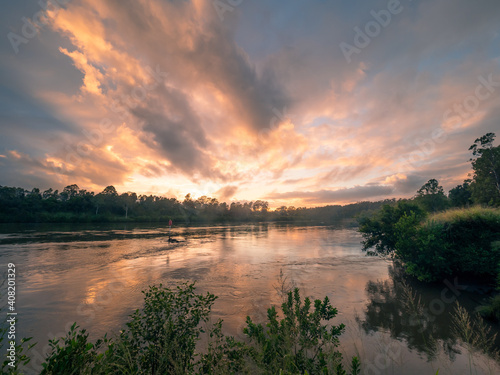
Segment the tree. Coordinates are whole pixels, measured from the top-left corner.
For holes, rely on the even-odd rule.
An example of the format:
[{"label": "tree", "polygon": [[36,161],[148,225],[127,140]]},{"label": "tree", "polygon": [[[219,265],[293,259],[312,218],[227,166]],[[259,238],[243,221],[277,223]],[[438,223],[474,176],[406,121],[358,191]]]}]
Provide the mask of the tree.
[{"label": "tree", "polygon": [[448,196],[451,202],[452,206],[457,207],[462,207],[469,206],[472,202],[472,196],[470,188],[471,179],[470,181],[469,179],[464,181],[464,184],[458,185],[454,188],[450,190]]},{"label": "tree", "polygon": [[415,199],[417,203],[421,204],[424,209],[430,212],[434,212],[442,210],[446,208],[448,204],[443,188],[439,184],[436,179],[431,179],[421,187],[417,192]]},{"label": "tree", "polygon": [[493,147],[493,143],[495,138],[495,133],[488,133],[483,136],[476,139],[474,143],[469,149],[474,157],[470,159],[474,173],[471,185],[472,198],[475,202],[495,206],[500,205],[500,146]]},{"label": "tree", "polygon": [[420,196],[430,195],[437,194],[444,194],[443,188],[439,184],[437,180],[435,179],[431,179],[426,183],[417,191],[417,195]]},{"label": "tree", "polygon": [[374,247],[376,253],[386,254],[390,253],[396,249],[396,243],[398,239],[395,227],[398,222],[401,218],[413,215],[417,221],[421,221],[426,217],[426,212],[422,209],[421,205],[418,205],[413,202],[399,201],[396,205],[388,204],[384,205],[381,209],[370,216],[362,216],[358,218],[359,226],[359,231],[362,235],[364,239],[362,243],[364,251]]},{"label": "tree", "polygon": [[50,189],[44,191],[42,194],[42,198],[44,199],[48,199],[54,197],[54,193],[52,188],[48,188]]},{"label": "tree", "polygon": [[31,197],[33,199],[41,199],[41,195],[40,190],[39,188],[33,188],[31,192],[28,195],[28,197]]},{"label": "tree", "polygon": [[129,208],[133,206],[136,203],[137,199],[137,194],[132,192],[128,192],[120,195],[120,200],[123,207],[125,211],[125,218],[128,218],[128,214]]},{"label": "tree", "polygon": [[263,212],[267,212],[269,208],[269,206],[268,202],[260,200],[258,200],[254,202],[253,207],[252,207],[254,211]]},{"label": "tree", "polygon": [[190,194],[186,194],[184,201],[182,202],[182,206],[184,210],[185,218],[186,222],[191,222],[195,219],[197,214],[195,206],[195,202],[192,199]]},{"label": "tree", "polygon": [[101,194],[107,196],[118,196],[118,194],[114,186],[107,186],[103,191]]},{"label": "tree", "polygon": [[64,201],[66,201],[78,195],[79,188],[78,185],[74,184],[70,185],[69,185],[64,188],[60,195]]},{"label": "tree", "polygon": [[195,204],[193,200],[192,199],[190,194],[187,194],[183,202],[183,206],[187,209],[193,209],[195,208]]},{"label": "tree", "polygon": [[107,186],[102,192],[96,195],[93,201],[96,208],[96,215],[97,215],[101,207],[105,208],[108,212],[117,214],[122,212],[118,204],[118,194],[114,186]]}]

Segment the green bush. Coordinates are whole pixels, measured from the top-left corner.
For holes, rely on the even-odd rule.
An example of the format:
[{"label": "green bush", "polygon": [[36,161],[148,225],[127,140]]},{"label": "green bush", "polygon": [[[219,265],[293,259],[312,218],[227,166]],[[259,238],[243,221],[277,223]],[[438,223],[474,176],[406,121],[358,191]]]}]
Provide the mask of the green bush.
[{"label": "green bush", "polygon": [[[14,353],[15,351],[14,359],[10,358],[10,351],[8,350],[11,346],[10,345],[10,341],[6,340],[5,344],[6,352],[5,357],[8,358],[1,362],[1,373],[4,374],[17,375],[22,373],[21,369],[27,365],[31,360],[29,356],[29,350],[37,344],[30,344],[32,337],[28,338],[22,339],[20,343],[14,346]],[[9,326],[5,323],[3,321],[0,327],[0,347],[4,346],[4,338],[8,337]]]},{"label": "green bush", "polygon": [[[283,318],[279,320],[277,310],[273,307],[268,310],[268,322],[265,329],[261,324],[256,324],[247,316],[247,326],[244,330],[254,345],[256,351],[254,357],[259,367],[264,370],[264,374],[346,374],[341,361],[342,354],[334,349],[338,346],[338,338],[344,330],[344,325],[332,326],[323,325],[321,321],[329,321],[337,315],[337,310],[331,306],[327,296],[323,301],[315,299],[314,306],[308,297],[302,302],[298,287],[293,292],[289,291],[287,301],[282,306]],[[355,356],[352,361],[352,374],[358,374],[360,370],[359,360]]]},{"label": "green bush", "polygon": [[[73,325],[65,338],[50,341],[51,351],[43,364],[42,375],[69,374],[203,374],[240,374],[244,373],[271,374],[327,374],[346,375],[341,354],[335,349],[338,345],[338,338],[344,329],[344,325],[330,326],[321,324],[336,316],[337,310],[331,306],[328,298],[312,302],[308,297],[302,302],[298,288],[288,294],[288,299],[282,306],[284,318],[280,320],[274,306],[268,310],[269,323],[266,328],[247,317],[247,326],[244,330],[253,345],[248,345],[222,333],[222,320],[209,324],[210,310],[217,297],[209,293],[204,295],[196,294],[194,284],[184,283],[172,289],[161,286],[151,286],[144,294],[145,301],[143,309],[134,311],[124,329],[117,337],[110,339],[106,336],[93,344],[88,341],[88,333]],[[351,362],[351,375],[359,375],[361,367],[358,358],[354,357]],[[200,353],[197,344],[202,339],[206,349]]]},{"label": "green bush", "polygon": [[[87,342],[88,336],[85,330],[77,331],[76,322],[65,338],[50,341],[51,350],[43,366],[42,375],[69,374],[191,374],[195,373],[216,374],[243,372],[245,365],[244,361],[247,350],[244,344],[236,342],[233,337],[222,335],[222,320],[212,326],[208,325],[211,307],[217,297],[209,293],[202,295],[196,294],[194,284],[184,283],[173,290],[162,286],[153,286],[144,292],[145,298],[144,308],[133,313],[131,319],[117,337],[113,339],[105,337],[94,344]],[[208,337],[208,348],[205,354],[196,353],[196,346],[202,334],[206,333]]]},{"label": "green bush", "polygon": [[487,282],[494,282],[496,277],[500,278],[499,272],[500,266],[500,209],[476,207],[464,209],[454,209],[431,215],[426,218],[426,214],[416,203],[401,201],[396,206],[384,205],[381,210],[371,217],[364,217],[359,220],[360,225],[359,230],[364,238],[363,245],[364,251],[373,246],[376,252],[386,254],[390,253],[403,262],[406,272],[422,281],[432,281],[452,275],[465,275],[475,277]]},{"label": "green bush", "polygon": [[496,295],[490,299],[488,304],[484,306],[480,306],[478,309],[479,314],[483,317],[487,319],[498,321],[500,321],[500,295]]},{"label": "green bush", "polygon": [[[126,329],[122,331],[117,341],[108,353],[108,361],[115,374],[129,373],[134,374],[184,374],[193,373],[199,366],[207,373],[214,373],[214,369],[222,367],[238,370],[242,367],[243,346],[237,343],[230,337],[223,337],[221,333],[221,322],[217,322],[213,327],[207,328],[212,306],[217,297],[209,293],[205,295],[196,294],[194,284],[185,283],[179,286],[174,290],[160,286],[153,286],[147,291],[143,292],[145,296],[145,303],[144,308],[133,313]],[[207,353],[201,356],[195,351],[197,343],[200,339],[201,335],[207,333],[211,339],[215,338],[219,345],[215,349],[212,343]]]},{"label": "green bush", "polygon": [[403,261],[408,274],[415,276],[422,281],[433,281],[440,275],[448,275],[452,273],[450,261],[451,256],[450,251],[450,245],[446,240],[444,233],[444,225],[431,221],[425,226],[421,226],[419,222],[414,215],[402,217],[395,226],[397,231],[398,239],[396,243],[396,257]]},{"label": "green bush", "polygon": [[363,247],[363,251],[375,246],[376,252],[385,254],[390,253],[395,249],[398,238],[395,228],[396,223],[405,215],[414,214],[418,221],[422,220],[426,216],[426,212],[418,205],[414,203],[406,201],[400,201],[395,205],[385,205],[378,211],[370,217],[363,216],[358,219],[359,225],[359,232],[364,236]]},{"label": "green bush", "polygon": [[109,342],[106,338],[98,340],[95,344],[88,342],[88,333],[84,330],[77,331],[78,327],[75,322],[65,338],[50,340],[49,343],[51,350],[49,355],[46,360],[42,365],[43,369],[40,375],[73,374],[83,374],[102,373],[102,362],[103,355],[97,352],[103,344]]},{"label": "green bush", "polygon": [[454,209],[431,216],[421,224],[417,216],[413,214],[402,216],[395,226],[396,237],[395,252],[396,256],[404,262],[407,272],[424,281],[431,281],[451,275],[466,275],[476,277],[488,282],[493,282],[498,273],[500,261],[500,248],[492,244],[500,239],[500,210],[477,207],[467,209]]}]

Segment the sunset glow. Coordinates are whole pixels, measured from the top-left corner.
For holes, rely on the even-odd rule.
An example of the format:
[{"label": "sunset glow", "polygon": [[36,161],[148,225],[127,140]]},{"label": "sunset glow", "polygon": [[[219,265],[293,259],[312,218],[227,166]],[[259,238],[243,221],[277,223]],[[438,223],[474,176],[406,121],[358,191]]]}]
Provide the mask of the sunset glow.
[{"label": "sunset glow", "polygon": [[[181,198],[187,194],[212,196],[228,202],[267,200],[272,208],[283,205],[312,206],[412,196],[421,185],[433,177],[447,190],[462,182],[470,170],[468,148],[479,135],[500,130],[500,1],[397,1],[346,2],[336,1],[242,1],[221,9],[214,0],[70,0],[58,9],[51,5],[45,12],[35,0],[4,3],[2,17],[4,41],[0,48],[2,81],[1,98],[0,185],[61,189],[70,183],[97,193],[110,184],[120,192],[132,191]],[[38,11],[43,15],[39,25],[25,24],[22,17],[31,20]],[[346,53],[347,44],[354,49]]]}]

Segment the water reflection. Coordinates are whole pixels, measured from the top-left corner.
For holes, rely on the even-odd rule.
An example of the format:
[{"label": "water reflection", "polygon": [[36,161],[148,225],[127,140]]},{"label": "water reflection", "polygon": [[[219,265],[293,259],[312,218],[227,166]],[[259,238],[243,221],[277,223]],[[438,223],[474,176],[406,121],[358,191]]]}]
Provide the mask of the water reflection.
[{"label": "water reflection", "polygon": [[[456,310],[457,302],[466,307],[470,316],[475,316],[474,307],[478,298],[477,293],[472,293],[465,290],[464,286],[459,285],[458,278],[452,281],[446,280],[441,284],[429,286],[418,283],[403,274],[401,266],[394,264],[388,267],[389,279],[381,281],[368,281],[366,285],[366,292],[369,298],[363,318],[358,316],[356,320],[365,333],[384,332],[394,339],[404,341],[408,349],[417,351],[426,355],[427,361],[435,361],[443,352],[451,362],[456,360],[457,355],[461,354],[460,342],[458,341],[451,322]],[[493,332],[498,330],[497,326],[493,326]]]}]

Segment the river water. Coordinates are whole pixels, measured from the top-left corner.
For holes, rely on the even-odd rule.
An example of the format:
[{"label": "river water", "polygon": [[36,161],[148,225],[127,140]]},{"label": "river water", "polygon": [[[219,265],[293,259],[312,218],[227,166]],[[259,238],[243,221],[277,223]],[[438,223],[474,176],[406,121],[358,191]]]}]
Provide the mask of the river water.
[{"label": "river water", "polygon": [[[462,344],[453,337],[451,318],[457,300],[470,311],[485,297],[479,289],[461,287],[460,280],[452,278],[431,286],[403,280],[401,273],[390,259],[366,256],[361,249],[361,235],[347,225],[313,226],[262,224],[173,228],[170,236],[180,242],[168,243],[169,229],[162,226],[140,226],[128,224],[102,225],[47,225],[29,226],[5,225],[0,228],[0,264],[3,276],[7,274],[7,263],[14,263],[16,267],[17,298],[16,307],[18,313],[17,336],[33,336],[38,343],[32,352],[31,372],[38,368],[48,348],[47,340],[64,335],[74,321],[89,331],[92,339],[120,330],[133,310],[141,307],[142,299],[141,291],[154,284],[174,285],[180,282],[196,280],[197,292],[210,292],[218,296],[213,311],[213,320],[223,318],[225,333],[244,339],[243,330],[246,315],[251,316],[254,321],[264,322],[268,306],[281,304],[277,289],[280,270],[287,279],[285,284],[299,286],[302,295],[322,299],[326,295],[339,312],[333,323],[344,323],[347,328],[341,339],[340,350],[346,358],[358,354],[363,364],[363,374],[435,374],[439,368],[439,374],[500,374],[497,363],[478,349]],[[1,294],[4,307],[6,284]],[[498,332],[498,327],[492,326],[492,332]]]}]

